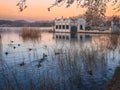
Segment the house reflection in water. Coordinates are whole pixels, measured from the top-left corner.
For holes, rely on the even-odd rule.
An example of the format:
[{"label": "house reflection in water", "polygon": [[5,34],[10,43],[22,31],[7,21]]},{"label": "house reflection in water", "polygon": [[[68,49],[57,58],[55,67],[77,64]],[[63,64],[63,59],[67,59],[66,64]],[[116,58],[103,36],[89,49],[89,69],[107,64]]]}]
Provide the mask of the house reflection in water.
[{"label": "house reflection in water", "polygon": [[[69,48],[68,47],[70,47],[70,51],[72,52],[73,56],[74,57],[74,55],[77,55],[78,54],[79,57],[80,54],[81,53],[83,53],[82,55],[83,55],[87,54],[82,63],[83,63],[83,66],[85,70],[87,73],[92,75],[93,73],[95,76],[95,78],[98,77],[98,74],[100,78],[105,77],[105,78],[107,77],[108,79],[107,73],[108,75],[107,70],[107,63],[108,61],[104,58],[103,57],[101,53],[101,57],[100,55],[98,60],[97,57],[96,50],[101,52],[103,51],[99,51],[102,49],[103,49],[103,45],[101,45],[106,43],[103,43],[103,39],[107,40],[107,36],[103,35],[93,34],[87,34],[77,33],[77,37],[76,38],[72,38],[70,33],[55,33],[54,35],[55,39],[58,44],[56,45],[60,45],[63,44],[62,48],[66,47],[65,48],[65,49],[68,48],[69,51]],[[72,59],[74,60],[75,58],[75,60],[78,64],[77,60],[80,61],[78,60],[82,60],[78,57],[77,56],[74,58]],[[94,59],[93,58],[91,59],[88,58],[90,54],[91,56],[93,55],[94,57],[94,53],[96,55]],[[108,51],[104,52],[107,56],[107,52]],[[76,54],[76,52],[79,52],[80,49],[80,52]],[[96,47],[97,44],[99,48]],[[83,50],[83,52],[82,52],[81,50]],[[85,50],[84,48],[85,45]],[[79,66],[80,65],[82,64],[79,64]],[[92,48],[92,52],[91,50]],[[73,50],[73,52],[71,51]],[[97,43],[94,43],[95,42]],[[90,46],[92,47],[89,47]],[[100,47],[100,50],[99,49]]]},{"label": "house reflection in water", "polygon": [[88,34],[85,34],[77,33],[74,35],[73,35],[70,33],[54,33],[54,36],[56,40],[62,40],[71,41],[84,42],[88,41],[91,42],[92,40],[92,35]]}]

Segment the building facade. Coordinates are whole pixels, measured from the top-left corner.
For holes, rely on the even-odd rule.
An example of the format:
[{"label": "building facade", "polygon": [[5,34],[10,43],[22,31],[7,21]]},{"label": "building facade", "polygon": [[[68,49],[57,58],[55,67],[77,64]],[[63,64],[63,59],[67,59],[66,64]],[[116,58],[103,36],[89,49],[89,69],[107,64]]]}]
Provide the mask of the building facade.
[{"label": "building facade", "polygon": [[54,26],[55,32],[79,32],[81,30],[85,30],[85,27],[86,23],[85,19],[81,18],[76,18],[78,19],[74,18],[63,18],[59,19],[55,19],[55,28]]}]

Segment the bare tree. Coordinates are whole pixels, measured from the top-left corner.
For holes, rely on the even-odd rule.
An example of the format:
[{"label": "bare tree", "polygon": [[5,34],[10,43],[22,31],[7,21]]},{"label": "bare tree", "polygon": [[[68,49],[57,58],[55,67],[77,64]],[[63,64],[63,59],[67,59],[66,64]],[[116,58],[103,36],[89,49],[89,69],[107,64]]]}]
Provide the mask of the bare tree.
[{"label": "bare tree", "polygon": [[88,25],[91,26],[96,26],[100,25],[100,24],[103,20],[104,16],[105,17],[104,13],[105,13],[105,7],[104,6],[102,7],[104,10],[101,11],[99,7],[100,6],[89,6],[87,10],[84,15]]},{"label": "bare tree", "polygon": [[17,7],[18,6],[20,11],[23,11],[26,7],[27,9],[26,0],[21,0],[17,3]]},{"label": "bare tree", "polygon": [[[82,7],[83,8],[96,7],[97,7],[97,10],[99,7],[98,13],[102,15],[104,15],[104,14],[106,10],[106,5],[108,2],[112,2],[112,6],[113,5],[117,7],[113,9],[120,11],[120,0],[55,0],[55,1],[48,9],[49,12],[51,8],[55,6],[63,6],[61,5],[66,4],[67,9],[69,7],[75,2],[78,3],[75,5]],[[26,7],[27,9],[26,2],[28,0],[20,0],[17,5],[18,6],[19,6],[20,11],[23,11]],[[96,8],[92,8],[94,9]]]}]

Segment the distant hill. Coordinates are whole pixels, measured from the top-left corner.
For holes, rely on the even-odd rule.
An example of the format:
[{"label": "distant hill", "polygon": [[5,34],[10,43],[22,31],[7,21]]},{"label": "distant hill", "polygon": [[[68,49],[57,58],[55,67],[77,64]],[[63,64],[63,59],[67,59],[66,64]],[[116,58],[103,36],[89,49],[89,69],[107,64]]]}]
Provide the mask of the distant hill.
[{"label": "distant hill", "polygon": [[9,20],[0,20],[0,27],[4,27],[8,26],[9,27],[20,27],[25,26],[38,27],[49,27],[53,25],[53,21],[40,21],[30,22],[23,20],[17,20],[13,21]]}]

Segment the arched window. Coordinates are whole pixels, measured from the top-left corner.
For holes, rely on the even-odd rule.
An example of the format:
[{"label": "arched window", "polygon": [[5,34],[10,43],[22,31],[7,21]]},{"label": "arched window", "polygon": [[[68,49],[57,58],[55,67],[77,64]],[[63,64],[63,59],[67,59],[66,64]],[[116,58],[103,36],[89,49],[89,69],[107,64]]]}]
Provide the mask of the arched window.
[{"label": "arched window", "polygon": [[83,30],[83,26],[81,24],[80,26],[80,30]]}]

